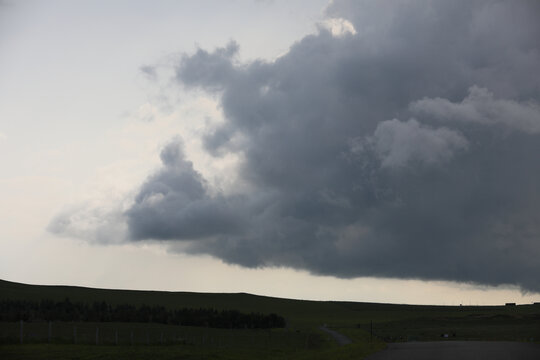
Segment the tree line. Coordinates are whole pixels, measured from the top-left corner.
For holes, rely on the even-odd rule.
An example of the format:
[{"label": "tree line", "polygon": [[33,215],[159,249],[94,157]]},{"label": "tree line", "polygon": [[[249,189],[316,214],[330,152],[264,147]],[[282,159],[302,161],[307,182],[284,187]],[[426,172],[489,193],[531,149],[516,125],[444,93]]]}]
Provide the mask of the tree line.
[{"label": "tree line", "polygon": [[163,306],[155,306],[142,305],[138,307],[127,304],[113,306],[104,301],[91,304],[78,302],[71,302],[67,297],[64,301],[56,302],[49,300],[42,300],[38,302],[11,300],[4,300],[0,302],[0,321],[64,321],[87,322],[125,322],[156,323],[189,326],[200,326],[218,328],[257,328],[261,329],[285,327],[285,319],[277,314],[243,313],[236,310],[223,310],[219,311],[211,308],[183,308],[171,311]]}]

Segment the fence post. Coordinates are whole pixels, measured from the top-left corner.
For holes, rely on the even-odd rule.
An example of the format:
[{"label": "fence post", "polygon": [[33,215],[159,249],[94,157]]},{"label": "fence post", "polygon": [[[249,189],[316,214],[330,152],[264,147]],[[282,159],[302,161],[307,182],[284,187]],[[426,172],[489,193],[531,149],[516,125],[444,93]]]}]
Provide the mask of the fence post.
[{"label": "fence post", "polygon": [[77,330],[76,326],[74,326],[73,331],[74,344],[78,343],[77,342]]},{"label": "fence post", "polygon": [[118,331],[116,328],[115,333],[115,344],[118,345]]},{"label": "fence post", "polygon": [[96,327],[96,345],[100,344],[99,343],[99,327]]},{"label": "fence post", "polygon": [[134,341],[133,332],[132,330],[130,335],[131,345],[134,345]]},{"label": "fence post", "polygon": [[161,332],[161,334],[160,341],[162,345],[163,343],[163,332]]},{"label": "fence post", "polygon": [[51,343],[52,333],[52,323],[53,322],[49,321],[48,332],[48,342]]},{"label": "fence post", "polygon": [[23,344],[23,320],[20,320],[20,343]]}]

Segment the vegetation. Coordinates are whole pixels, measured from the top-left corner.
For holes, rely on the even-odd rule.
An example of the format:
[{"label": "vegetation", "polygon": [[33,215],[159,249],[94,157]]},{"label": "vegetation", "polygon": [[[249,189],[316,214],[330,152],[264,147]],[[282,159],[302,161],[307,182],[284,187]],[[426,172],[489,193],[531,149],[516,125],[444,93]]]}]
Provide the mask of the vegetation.
[{"label": "vegetation", "polygon": [[[191,359],[205,358],[224,359],[359,359],[384,347],[385,341],[486,340],[538,341],[540,337],[540,305],[494,306],[421,306],[347,302],[291,300],[243,294],[220,294],[92,289],[79,287],[27,285],[0,281],[0,301],[5,304],[23,302],[42,305],[41,299],[50,299],[46,308],[53,308],[69,299],[71,304],[80,304],[82,317],[64,318],[31,312],[27,318],[14,319],[12,309],[0,324],[0,358],[29,358],[132,359]],[[285,320],[285,328],[265,329],[247,326],[246,320],[234,323],[229,317],[278,313]],[[199,319],[209,315],[220,317],[218,326],[205,319],[196,326],[187,326],[186,320],[173,320],[180,309],[200,309]],[[354,343],[340,347],[329,335],[317,329],[323,324],[351,338]],[[20,346],[21,320],[25,320],[22,330],[24,344]],[[123,310],[131,314],[128,318],[117,317]]]},{"label": "vegetation", "polygon": [[[374,330],[375,335],[387,342],[406,341],[464,340],[477,340],[522,341],[540,341],[540,312],[529,314],[525,312],[510,313],[512,312],[497,313],[485,311],[470,311],[458,316],[424,316],[413,319],[396,320],[376,324]],[[359,328],[367,330],[368,324],[358,324]]]},{"label": "vegetation", "polygon": [[265,315],[258,313],[243,314],[235,310],[195,309],[185,308],[173,310],[169,310],[162,306],[155,305],[151,306],[143,305],[138,307],[126,304],[111,306],[106,301],[95,302],[91,305],[86,303],[72,303],[67,297],[64,301],[56,302],[49,300],[43,300],[39,302],[18,300],[6,300],[0,301],[0,321],[37,321],[122,322],[154,323],[221,328],[281,328],[285,326],[284,318],[275,314]]}]

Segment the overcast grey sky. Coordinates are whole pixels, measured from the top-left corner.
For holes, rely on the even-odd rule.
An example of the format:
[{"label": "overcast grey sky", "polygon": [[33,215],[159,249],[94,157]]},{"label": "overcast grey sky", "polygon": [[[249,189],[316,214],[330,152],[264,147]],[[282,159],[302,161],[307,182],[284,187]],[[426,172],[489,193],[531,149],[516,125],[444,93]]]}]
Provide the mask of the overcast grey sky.
[{"label": "overcast grey sky", "polygon": [[540,56],[540,7],[537,1],[300,1],[5,1],[0,4],[0,187],[0,277],[14,281],[146,289],[247,292],[285,297],[414,303],[472,303],[529,302],[539,297],[540,249],[540,162]]}]

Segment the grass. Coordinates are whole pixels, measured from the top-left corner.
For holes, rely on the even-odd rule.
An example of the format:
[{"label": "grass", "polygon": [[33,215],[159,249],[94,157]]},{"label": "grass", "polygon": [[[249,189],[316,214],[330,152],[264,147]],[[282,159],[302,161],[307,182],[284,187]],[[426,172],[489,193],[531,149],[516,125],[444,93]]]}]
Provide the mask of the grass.
[{"label": "grass", "polygon": [[67,286],[50,286],[28,285],[4,281],[0,281],[0,291],[3,299],[39,301],[43,299],[49,299],[55,301],[62,301],[67,297],[73,302],[84,302],[105,301],[111,305],[128,304],[137,306],[144,305],[161,305],[169,309],[188,308],[213,308],[217,310],[238,310],[244,313],[256,312],[265,313],[276,313],[287,318],[290,326],[296,328],[310,328],[320,325],[320,321],[332,322],[337,319],[346,320],[351,312],[338,303],[274,298],[241,293],[224,294],[220,293],[205,293],[121,290],[97,289]]},{"label": "grass", "polygon": [[89,359],[127,359],[131,360],[144,359],[224,359],[276,359],[305,360],[312,359],[316,360],[329,359],[341,360],[350,359],[358,360],[374,352],[384,348],[384,342],[374,343],[356,343],[344,346],[333,344],[316,349],[258,348],[253,347],[249,348],[217,348],[183,345],[155,346],[107,346],[60,344],[54,344],[0,345],[0,356],[4,359]]},{"label": "grass", "polygon": [[[448,340],[489,340],[538,341],[540,337],[540,305],[496,306],[423,306],[347,302],[291,300],[240,293],[230,294],[92,289],[80,287],[26,285],[0,280],[0,299],[39,301],[45,299],[60,301],[67,297],[73,302],[105,301],[110,304],[161,305],[169,309],[188,308],[213,308],[219,310],[237,310],[244,312],[276,313],[286,318],[288,329],[258,330],[234,330],[201,328],[156,324],[112,323],[54,323],[52,344],[37,344],[47,338],[48,323],[29,323],[24,325],[25,345],[18,345],[20,323],[0,323],[0,358],[29,359],[147,359],[254,359],[359,359],[386,346],[384,341],[424,341],[441,340],[441,334],[449,334]],[[353,339],[353,345],[339,346],[326,334],[317,329],[323,323]],[[73,326],[77,327],[77,344],[73,344]],[[96,327],[99,327],[99,346],[95,345]],[[372,322],[374,337],[369,336]],[[135,340],[131,346],[131,332]]]},{"label": "grass", "polygon": [[221,346],[207,344],[203,346],[191,344],[143,345],[110,345],[99,346],[87,344],[12,344],[0,345],[0,357],[4,359],[101,359],[127,359],[132,360],[145,359],[263,359],[317,360],[327,359],[334,359],[338,360],[353,359],[358,360],[376,351],[383,349],[386,345],[381,341],[376,339],[372,342],[366,341],[369,335],[360,329],[354,329],[347,334],[355,341],[352,345],[338,346],[333,340],[324,336],[322,332],[310,332],[311,340],[306,341],[304,336],[301,344],[287,342],[286,337],[275,336],[276,341],[259,342],[251,341]]},{"label": "grass", "polygon": [[487,340],[510,341],[538,341],[540,337],[540,314],[529,314],[505,312],[501,311],[497,313],[479,311],[475,313],[462,314],[458,316],[445,316],[423,317],[392,321],[376,324],[374,331],[380,337],[388,341],[431,341],[444,339],[457,340]]},{"label": "grass", "polygon": [[157,360],[174,359],[250,359],[256,358],[263,359],[276,359],[283,358],[285,355],[278,352],[247,349],[220,349],[190,346],[181,345],[165,346],[100,346],[83,345],[34,344],[25,346],[11,345],[0,346],[0,355],[6,359],[79,359],[83,360],[98,359],[124,359],[128,360],[147,359]]},{"label": "grass", "polygon": [[[316,346],[315,340],[321,336],[314,331],[290,331],[282,329],[263,330],[243,329],[221,329],[170,325],[150,323],[119,323],[107,322],[101,323],[79,322],[51,322],[51,342],[62,344],[89,344],[110,345],[174,345],[178,344],[211,347],[276,347],[296,349],[306,347],[306,343]],[[24,322],[23,327],[23,343],[30,343],[49,342],[49,322]],[[20,322],[0,322],[0,338],[2,343],[20,343]]]}]

